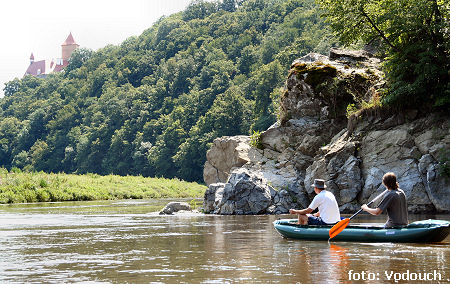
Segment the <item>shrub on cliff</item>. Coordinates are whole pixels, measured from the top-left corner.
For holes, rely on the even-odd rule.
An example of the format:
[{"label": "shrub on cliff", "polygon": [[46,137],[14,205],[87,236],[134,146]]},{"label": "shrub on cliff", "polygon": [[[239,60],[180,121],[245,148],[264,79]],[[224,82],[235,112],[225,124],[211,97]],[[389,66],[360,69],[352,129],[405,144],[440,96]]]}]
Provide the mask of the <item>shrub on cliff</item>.
[{"label": "shrub on cliff", "polygon": [[360,0],[344,0],[340,1],[328,0],[316,0],[326,10],[325,14],[332,27],[343,42],[349,44],[361,41],[368,43],[380,40],[381,44],[380,50],[386,52],[384,67],[388,81],[388,88],[384,98],[385,104],[403,107],[450,107],[450,102],[450,49],[450,33],[448,28],[450,24],[450,9],[447,1],[437,0],[419,0],[415,1],[405,0],[394,1],[386,0],[376,0],[372,1]]}]

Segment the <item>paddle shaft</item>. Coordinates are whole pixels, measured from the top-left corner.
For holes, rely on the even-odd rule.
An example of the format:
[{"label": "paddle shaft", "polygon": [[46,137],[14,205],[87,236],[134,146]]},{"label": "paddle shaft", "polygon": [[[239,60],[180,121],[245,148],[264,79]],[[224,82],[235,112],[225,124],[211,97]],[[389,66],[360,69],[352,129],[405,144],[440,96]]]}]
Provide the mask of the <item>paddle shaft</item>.
[{"label": "paddle shaft", "polygon": [[[386,188],[386,190],[381,193],[381,194],[376,197],[366,205],[369,206],[384,195],[388,190]],[[354,214],[350,217],[348,218],[350,219],[354,218],[357,215],[362,211],[362,208],[360,209]]]}]

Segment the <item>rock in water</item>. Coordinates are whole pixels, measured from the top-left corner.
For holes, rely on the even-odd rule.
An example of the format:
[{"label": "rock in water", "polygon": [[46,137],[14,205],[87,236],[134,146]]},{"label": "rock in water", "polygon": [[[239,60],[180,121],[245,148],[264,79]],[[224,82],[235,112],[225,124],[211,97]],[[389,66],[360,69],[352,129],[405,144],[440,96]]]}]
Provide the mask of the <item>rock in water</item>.
[{"label": "rock in water", "polygon": [[181,211],[191,211],[191,207],[188,203],[184,202],[171,202],[167,204],[159,214],[162,215],[171,215],[176,212]]}]

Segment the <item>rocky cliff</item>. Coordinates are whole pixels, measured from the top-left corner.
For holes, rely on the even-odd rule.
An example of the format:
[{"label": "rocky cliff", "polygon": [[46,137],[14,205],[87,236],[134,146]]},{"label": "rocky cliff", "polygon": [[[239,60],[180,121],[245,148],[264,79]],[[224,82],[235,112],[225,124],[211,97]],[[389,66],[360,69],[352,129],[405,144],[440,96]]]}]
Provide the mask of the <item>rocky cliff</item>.
[{"label": "rocky cliff", "polygon": [[[205,194],[204,209],[206,213],[227,214],[274,214],[287,213],[289,208],[302,208],[307,207],[314,195],[311,185],[315,177],[327,180],[328,189],[336,195],[342,214],[357,211],[361,204],[366,202],[382,191],[381,177],[390,170],[397,174],[400,186],[406,192],[409,212],[450,212],[450,180],[448,176],[450,145],[450,115],[441,113],[423,114],[416,109],[400,113],[377,108],[378,91],[383,85],[383,75],[379,68],[379,60],[362,51],[354,52],[332,50],[329,57],[317,54],[310,54],[293,62],[280,103],[280,121],[261,134],[252,144],[259,147],[250,147],[250,137],[244,136],[217,138],[208,152],[204,172],[204,178],[209,187]],[[358,112],[346,119],[351,105],[361,106],[365,104],[368,111]]]}]

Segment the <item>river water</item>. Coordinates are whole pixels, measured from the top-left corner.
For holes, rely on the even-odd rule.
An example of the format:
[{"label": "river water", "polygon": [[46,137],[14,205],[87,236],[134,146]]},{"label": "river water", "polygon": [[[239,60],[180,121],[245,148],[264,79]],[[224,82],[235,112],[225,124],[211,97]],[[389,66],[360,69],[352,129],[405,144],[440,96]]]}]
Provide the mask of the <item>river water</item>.
[{"label": "river water", "polygon": [[[272,222],[276,219],[290,216],[217,216],[188,213],[182,215],[160,216],[156,212],[170,200],[127,200],[123,201],[79,202],[7,205],[0,206],[0,283],[7,283],[244,283],[449,283],[450,238],[439,244],[414,244],[331,242],[316,242],[284,239],[273,229]],[[383,222],[385,217],[374,217],[361,214],[351,222]],[[450,215],[426,216],[412,215],[410,221],[432,218],[450,220]]]}]

